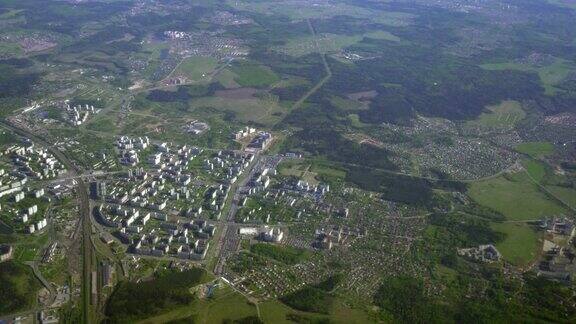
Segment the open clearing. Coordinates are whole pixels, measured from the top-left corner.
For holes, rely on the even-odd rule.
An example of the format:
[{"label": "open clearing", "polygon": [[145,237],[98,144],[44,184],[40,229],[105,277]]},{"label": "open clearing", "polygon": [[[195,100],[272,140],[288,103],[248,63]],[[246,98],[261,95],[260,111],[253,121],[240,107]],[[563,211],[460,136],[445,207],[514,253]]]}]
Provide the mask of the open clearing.
[{"label": "open clearing", "polygon": [[482,68],[488,70],[515,70],[533,72],[538,73],[546,94],[553,95],[562,90],[555,87],[558,84],[573,72],[576,71],[576,65],[568,61],[561,59],[556,59],[553,63],[543,66],[535,66],[511,62],[507,63],[503,63],[485,64],[481,65]]},{"label": "open clearing", "polygon": [[207,57],[193,56],[185,59],[181,62],[172,75],[172,77],[179,76],[183,76],[187,78],[192,81],[199,81],[208,80],[209,74],[213,72],[217,68],[218,62],[215,58]]},{"label": "open clearing", "polygon": [[228,68],[224,68],[216,75],[215,80],[219,82],[224,88],[228,89],[232,89],[241,87],[235,80],[238,76]]},{"label": "open clearing", "polygon": [[539,219],[545,216],[549,217],[555,215],[567,213],[565,209],[549,198],[539,190],[537,186],[531,182],[526,173],[522,172],[509,176],[503,176],[473,183],[470,188],[469,193],[474,200],[503,214],[509,220],[518,221]]},{"label": "open clearing", "polygon": [[287,162],[289,163],[283,163],[283,165],[280,169],[280,174],[284,176],[293,176],[303,180],[311,185],[316,185],[320,182],[316,179],[317,173],[310,171],[311,165],[293,163]]},{"label": "open clearing", "polygon": [[539,182],[543,179],[546,174],[546,165],[538,161],[527,159],[522,160],[522,164],[530,175],[535,181]]},{"label": "open clearing", "polygon": [[534,260],[538,254],[540,248],[539,235],[535,230],[525,223],[494,223],[491,227],[495,230],[506,234],[506,239],[502,242],[496,244],[496,246],[506,260],[518,266],[523,266]]},{"label": "open clearing", "polygon": [[277,102],[263,98],[243,99],[230,99],[218,97],[204,97],[191,100],[190,107],[195,110],[199,110],[207,108],[213,108],[219,111],[232,113],[237,120],[247,123],[252,122],[258,123],[270,126],[278,122],[287,111],[286,109],[280,106]]},{"label": "open clearing", "polygon": [[255,98],[255,94],[259,91],[257,89],[253,88],[239,88],[235,89],[219,90],[215,91],[215,96],[227,99],[251,99]]},{"label": "open clearing", "polygon": [[287,176],[294,176],[314,185],[319,183],[322,178],[343,179],[346,177],[346,172],[331,165],[327,162],[319,160],[309,159],[303,159],[301,160],[285,160],[280,164],[278,169],[281,174]]},{"label": "open clearing", "polygon": [[553,194],[564,202],[569,205],[573,208],[576,208],[576,190],[571,188],[556,186],[546,186],[547,189]]},{"label": "open clearing", "polygon": [[[492,228],[506,234],[506,239],[496,245],[506,260],[518,265],[525,265],[535,259],[540,248],[539,234],[527,223],[545,217],[550,217],[562,214],[566,214],[567,210],[543,193],[539,189],[529,178],[525,171],[511,175],[507,175],[487,180],[472,183],[469,192],[470,197],[480,204],[491,208],[503,214],[506,218],[505,223],[492,223]],[[538,161],[532,166],[527,166],[533,177],[543,177],[542,171],[543,167]]]},{"label": "open clearing", "polygon": [[2,42],[4,43],[0,43],[0,57],[8,57],[21,55],[23,51],[22,50],[19,44],[15,43],[14,43]]},{"label": "open clearing", "polygon": [[[146,320],[139,323],[163,323],[175,320],[189,319],[194,318],[194,323],[217,324],[223,323],[226,320],[239,320],[251,316],[258,316],[258,312],[255,305],[249,302],[245,297],[234,291],[229,286],[220,286],[211,298],[195,300],[192,304]],[[336,308],[332,314],[327,315],[298,311],[276,300],[270,300],[260,303],[258,306],[261,320],[265,323],[295,323],[290,321],[288,315],[293,314],[303,318],[315,321],[320,321],[329,319],[331,323],[365,323],[370,322],[370,319],[364,311],[357,309],[353,309],[345,305]]]},{"label": "open clearing", "polygon": [[513,128],[517,123],[519,121],[523,119],[526,115],[519,102],[511,100],[507,100],[497,105],[486,107],[490,111],[481,114],[477,120],[467,122],[467,125],[472,126],[477,126],[489,128],[504,129],[504,130]]},{"label": "open clearing", "polygon": [[307,5],[301,1],[297,0],[255,1],[236,1],[228,0],[227,3],[236,9],[243,11],[252,11],[268,15],[272,14],[286,16],[292,19],[306,19],[321,18],[326,19],[337,16],[349,16],[391,26],[405,26],[410,25],[416,16],[408,13],[400,12],[371,10],[357,6],[341,3],[311,3]]},{"label": "open clearing", "polygon": [[351,308],[345,305],[339,305],[339,307],[334,307],[333,313],[327,316],[319,314],[300,311],[295,310],[280,302],[271,300],[259,304],[261,318],[264,323],[294,323],[294,321],[290,321],[287,316],[291,314],[296,314],[308,320],[305,322],[318,323],[328,321],[331,323],[354,324],[368,323],[373,322],[365,312],[361,310]]},{"label": "open clearing", "polygon": [[185,319],[191,317],[195,319],[194,323],[221,323],[225,320],[235,320],[250,316],[257,316],[256,307],[248,302],[244,297],[227,286],[218,288],[211,298],[195,300],[191,305],[182,307],[161,315],[143,321],[140,323],[163,323],[179,319]]},{"label": "open clearing", "polygon": [[520,144],[515,147],[518,152],[529,155],[535,158],[538,158],[546,156],[554,152],[554,147],[551,143],[547,142],[530,142],[526,143]]},{"label": "open clearing", "polygon": [[236,75],[234,79],[235,82],[244,87],[253,87],[260,88],[269,86],[278,81],[279,77],[268,67],[256,64],[248,63],[242,63],[240,64],[234,65],[231,69]]}]

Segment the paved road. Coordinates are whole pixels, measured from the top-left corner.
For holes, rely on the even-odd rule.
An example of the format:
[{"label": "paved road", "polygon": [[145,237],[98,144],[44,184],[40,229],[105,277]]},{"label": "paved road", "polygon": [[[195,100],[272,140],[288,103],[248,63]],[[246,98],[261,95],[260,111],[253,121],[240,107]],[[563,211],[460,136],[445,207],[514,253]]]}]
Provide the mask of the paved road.
[{"label": "paved road", "polygon": [[321,58],[326,74],[318,83],[307,92],[297,101],[292,106],[291,110],[294,110],[300,107],[306,100],[320,89],[332,76],[332,72],[328,63],[327,62],[324,51],[320,47],[317,41],[317,37],[316,32],[310,20],[311,19],[307,19],[307,23],[310,31],[314,39],[315,46],[317,51]]},{"label": "paved road", "polygon": [[217,238],[217,250],[218,248],[217,261],[214,270],[214,274],[221,274],[227,258],[233,253],[234,253],[239,243],[238,229],[239,225],[235,223],[235,216],[237,212],[240,199],[239,191],[246,186],[258,168],[260,163],[261,155],[256,154],[253,162],[248,167],[247,175],[238,181],[235,186],[231,188],[232,198],[231,204],[225,219],[223,220],[224,226],[219,238]]}]

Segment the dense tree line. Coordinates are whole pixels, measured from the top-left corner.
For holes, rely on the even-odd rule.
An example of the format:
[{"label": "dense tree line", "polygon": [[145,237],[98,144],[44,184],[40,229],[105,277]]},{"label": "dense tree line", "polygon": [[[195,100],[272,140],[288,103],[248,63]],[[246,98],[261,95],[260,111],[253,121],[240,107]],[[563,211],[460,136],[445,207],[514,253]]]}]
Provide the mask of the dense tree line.
[{"label": "dense tree line", "polygon": [[30,73],[20,72],[10,65],[4,64],[0,64],[0,98],[15,97],[20,97],[28,95],[32,88],[32,86],[38,82],[40,78],[40,74],[36,73]]},{"label": "dense tree line", "polygon": [[150,91],[146,98],[148,100],[156,102],[181,102],[185,103],[189,100],[196,97],[210,96],[214,94],[216,90],[220,90],[224,88],[218,83],[212,83],[208,85],[194,85],[178,86],[177,91],[155,90]]},{"label": "dense tree line", "polygon": [[[421,279],[404,276],[386,278],[374,298],[375,304],[381,307],[381,316],[383,320],[398,323],[537,323],[542,322],[573,323],[576,318],[575,298],[571,288],[558,283],[528,274],[522,279],[523,283],[517,282],[511,282],[503,276],[501,270],[485,268],[478,273],[479,277],[475,278],[469,275],[458,274],[457,279],[446,286],[444,292],[444,297],[433,296],[427,288],[425,282]],[[471,287],[483,286],[483,293],[474,292]]]},{"label": "dense tree line", "polygon": [[330,313],[334,301],[332,296],[325,291],[321,289],[310,286],[307,286],[295,292],[282,297],[281,298],[282,301],[291,307],[298,310],[317,313],[326,314]]},{"label": "dense tree line", "polygon": [[39,288],[39,284],[34,277],[28,267],[19,263],[12,261],[0,263],[0,314],[7,314],[16,312],[32,306],[35,300],[36,293]]},{"label": "dense tree line", "polygon": [[192,302],[194,296],[190,293],[189,288],[202,282],[206,277],[206,272],[201,269],[192,269],[181,272],[171,271],[151,280],[137,283],[128,281],[120,282],[109,299],[106,308],[106,314],[110,323],[122,323],[152,316],[155,314],[166,311],[177,306],[186,305]]},{"label": "dense tree line", "polygon": [[333,129],[329,126],[324,127],[318,125],[315,127],[309,127],[297,132],[287,140],[285,144],[286,150],[300,150],[310,153],[311,155],[325,157],[327,160],[387,169],[394,170],[397,168],[389,159],[391,153],[386,150],[364,144],[360,144],[346,138],[339,132]]}]

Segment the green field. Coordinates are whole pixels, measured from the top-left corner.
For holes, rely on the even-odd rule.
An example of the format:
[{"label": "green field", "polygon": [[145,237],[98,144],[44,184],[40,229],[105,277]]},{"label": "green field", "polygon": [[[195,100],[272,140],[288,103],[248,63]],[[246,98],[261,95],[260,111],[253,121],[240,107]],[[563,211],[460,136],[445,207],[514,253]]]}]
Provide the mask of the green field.
[{"label": "green field", "polygon": [[117,57],[109,55],[103,52],[97,51],[93,51],[91,52],[67,53],[58,55],[54,61],[65,63],[74,64],[96,68],[104,69],[108,71],[114,73],[118,73],[122,71],[113,62]]},{"label": "green field", "polygon": [[516,101],[508,100],[496,105],[487,107],[488,111],[481,114],[477,120],[467,122],[467,125],[472,126],[477,126],[489,128],[504,129],[504,130],[513,128],[517,122],[525,118],[526,114],[522,108],[521,104]]},{"label": "green field", "polygon": [[[538,235],[533,228],[529,226],[527,222],[566,213],[566,209],[540,191],[537,185],[533,183],[525,172],[472,183],[469,189],[469,196],[480,204],[493,209],[503,214],[507,220],[513,222],[492,223],[493,229],[505,233],[507,237],[496,245],[506,260],[518,265],[525,265],[536,258],[539,248]],[[544,165],[535,161],[524,161],[527,169],[533,177],[538,180],[543,178],[545,172]]]},{"label": "green field", "polygon": [[369,314],[363,310],[351,308],[343,304],[340,300],[336,300],[332,313],[328,315],[324,315],[299,311],[295,310],[284,304],[278,301],[270,300],[259,304],[261,318],[264,323],[293,323],[295,322],[288,319],[290,314],[298,316],[299,318],[313,322],[314,321],[329,320],[330,323],[355,324],[368,323],[374,321],[369,316]]},{"label": "green field", "polygon": [[111,116],[102,114],[97,116],[92,120],[86,124],[86,128],[90,130],[101,132],[109,133],[110,135],[114,134],[117,130],[115,123],[115,119]]},{"label": "green field", "polygon": [[285,160],[280,164],[278,169],[281,175],[288,176],[295,176],[307,182],[312,185],[318,184],[323,178],[328,179],[344,179],[346,176],[346,171],[334,167],[325,162],[312,160]]},{"label": "green field", "polygon": [[7,57],[20,55],[23,52],[19,44],[13,43],[1,42],[0,45],[0,57]]},{"label": "green field", "polygon": [[184,76],[192,81],[207,81],[210,74],[217,68],[218,62],[215,58],[207,57],[194,56],[186,58],[180,63],[171,76],[173,77],[178,76]]},{"label": "green field", "polygon": [[546,190],[547,188],[552,194],[560,199],[564,202],[569,205],[573,208],[576,208],[576,191],[575,189],[557,186],[546,186]]},{"label": "green field", "polygon": [[535,259],[540,248],[539,235],[535,230],[525,223],[494,223],[491,227],[495,230],[506,234],[506,240],[496,244],[496,246],[506,260],[516,265],[523,266]]},{"label": "green field", "polygon": [[232,70],[236,75],[233,80],[243,87],[254,87],[259,88],[266,87],[271,85],[279,80],[279,78],[272,70],[267,67],[260,65],[248,63],[241,64],[232,66]]},{"label": "green field", "polygon": [[[279,302],[274,300],[270,300],[259,304],[261,315],[261,319],[266,323],[284,323],[288,324],[294,322],[287,319],[288,315],[296,312],[288,306]],[[317,317],[321,318],[321,315],[317,315]]]},{"label": "green field", "polygon": [[[176,320],[187,319],[195,319],[194,323],[217,324],[223,323],[226,320],[239,320],[251,316],[258,316],[258,312],[255,305],[249,302],[245,297],[238,293],[228,286],[220,283],[213,296],[209,298],[199,299],[195,300],[191,305],[173,310],[164,314],[141,321],[142,324],[163,323]],[[355,309],[343,304],[340,300],[335,301],[336,306],[331,314],[325,315],[295,310],[277,300],[268,300],[258,304],[260,319],[267,324],[271,324],[294,323],[294,319],[299,319],[307,323],[310,322],[330,320],[331,323],[353,324],[367,323],[372,321],[368,313],[360,309]]]},{"label": "green field", "polygon": [[364,110],[367,108],[366,105],[358,101],[344,98],[337,96],[333,96],[329,98],[330,102],[330,103],[339,109],[344,110],[352,111],[353,110]]},{"label": "green field", "polygon": [[25,234],[20,236],[20,240],[14,247],[14,253],[13,255],[14,259],[22,262],[29,261],[34,261],[37,257],[42,248],[47,244],[48,240],[48,236],[45,232],[41,235],[29,235]]},{"label": "green field", "polygon": [[3,129],[0,128],[0,145],[2,146],[7,144],[11,144],[16,142],[17,138],[14,134],[8,132]]},{"label": "green field", "polygon": [[191,100],[190,106],[195,112],[212,108],[218,111],[225,112],[233,114],[234,118],[241,122],[254,122],[266,125],[275,125],[287,111],[271,98],[267,100],[266,98],[242,99],[231,99],[219,97],[203,97]]},{"label": "green field", "polygon": [[288,16],[292,19],[303,19],[322,18],[326,19],[337,16],[349,16],[361,19],[370,20],[373,22],[393,26],[405,26],[410,25],[415,17],[415,15],[402,12],[382,11],[376,11],[357,6],[341,3],[310,4],[297,1],[245,1],[241,2],[229,0],[227,2],[236,9],[256,12],[269,15],[272,14]]},{"label": "green field", "polygon": [[535,181],[540,182],[542,181],[546,174],[546,165],[543,163],[538,161],[527,159],[526,159],[522,161],[522,164],[530,175]]},{"label": "green field", "polygon": [[517,173],[512,176],[506,177],[501,176],[497,178],[476,182],[472,184],[469,190],[470,196],[478,203],[491,208],[503,214],[509,220],[535,220],[545,216],[549,217],[555,215],[566,213],[565,209],[549,198],[544,193],[540,192],[537,186],[531,182],[526,173]]},{"label": "green field", "polygon": [[533,72],[537,73],[540,78],[546,94],[553,95],[560,91],[562,91],[555,87],[555,86],[564,80],[572,72],[576,71],[576,65],[566,60],[560,59],[556,59],[553,63],[545,66],[539,67],[523,64],[510,62],[504,63],[483,64],[481,67],[487,70],[515,70]]},{"label": "green field", "polygon": [[221,85],[227,89],[230,89],[239,88],[240,86],[235,80],[238,76],[228,68],[226,68],[222,70],[216,75],[215,80],[219,82]]},{"label": "green field", "polygon": [[319,177],[343,179],[346,177],[346,172],[344,169],[338,168],[328,163],[318,161],[312,164],[311,171],[316,173],[321,176]]},{"label": "green field", "polygon": [[287,161],[282,163],[281,167],[279,169],[280,174],[284,176],[293,176],[301,179],[307,182],[312,185],[317,185],[319,182],[317,178],[317,173],[310,171],[311,165],[301,164],[294,161]]},{"label": "green field", "polygon": [[520,144],[515,147],[518,152],[529,155],[535,158],[538,158],[546,156],[554,152],[554,147],[551,143],[547,142],[530,142],[526,143]]}]

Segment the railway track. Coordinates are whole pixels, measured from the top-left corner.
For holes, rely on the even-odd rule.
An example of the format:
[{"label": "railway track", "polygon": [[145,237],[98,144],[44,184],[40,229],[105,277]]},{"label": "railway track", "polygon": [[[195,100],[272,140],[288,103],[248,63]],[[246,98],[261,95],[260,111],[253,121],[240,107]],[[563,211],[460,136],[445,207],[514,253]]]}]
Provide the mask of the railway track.
[{"label": "railway track", "polygon": [[17,134],[30,139],[35,142],[44,147],[54,155],[67,169],[70,176],[77,177],[76,182],[76,189],[78,197],[82,231],[82,257],[83,263],[81,295],[82,299],[82,323],[91,323],[92,309],[96,302],[90,300],[91,296],[91,273],[94,266],[93,262],[94,256],[93,246],[90,244],[91,224],[88,190],[87,184],[81,176],[85,172],[72,162],[65,154],[49,143],[43,138],[29,131],[2,120],[0,123],[1,126]]}]

